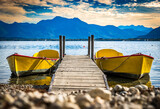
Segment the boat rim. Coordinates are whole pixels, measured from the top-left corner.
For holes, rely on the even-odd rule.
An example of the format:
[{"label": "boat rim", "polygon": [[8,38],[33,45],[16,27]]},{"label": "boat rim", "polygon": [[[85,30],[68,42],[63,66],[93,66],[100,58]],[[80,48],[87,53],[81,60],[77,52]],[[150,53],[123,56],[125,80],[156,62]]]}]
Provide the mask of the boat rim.
[{"label": "boat rim", "polygon": [[11,55],[6,58],[6,59],[12,56],[16,56],[25,57],[37,59],[41,59],[52,60],[58,60],[60,58],[52,58],[40,57],[35,57],[31,56],[21,55],[17,53],[15,53]]},{"label": "boat rim", "polygon": [[154,59],[154,57],[147,55],[139,53],[130,55],[120,56],[110,57],[106,57],[94,58],[97,59],[106,59],[117,58],[124,57],[137,56],[144,56]]}]

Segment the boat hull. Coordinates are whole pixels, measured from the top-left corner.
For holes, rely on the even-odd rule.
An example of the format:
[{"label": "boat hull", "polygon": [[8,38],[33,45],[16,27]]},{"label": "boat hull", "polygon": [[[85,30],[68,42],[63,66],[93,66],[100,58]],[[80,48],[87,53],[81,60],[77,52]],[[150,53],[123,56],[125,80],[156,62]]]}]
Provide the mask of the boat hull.
[{"label": "boat hull", "polygon": [[153,58],[149,56],[141,54],[135,54],[137,55],[121,56],[114,57],[108,58],[102,58],[96,59],[96,62],[98,66],[104,73],[109,74],[107,73],[112,74],[114,74],[125,77],[131,78],[138,79],[144,76],[145,75],[149,74],[149,72],[150,72],[153,60]]},{"label": "boat hull", "polygon": [[43,58],[39,57],[33,57],[25,56],[17,54],[14,54],[10,56],[7,58],[8,64],[9,62],[10,69],[13,74],[17,76],[24,76],[33,74],[42,73],[48,72],[54,69],[56,65],[56,64],[58,61],[58,59]]}]

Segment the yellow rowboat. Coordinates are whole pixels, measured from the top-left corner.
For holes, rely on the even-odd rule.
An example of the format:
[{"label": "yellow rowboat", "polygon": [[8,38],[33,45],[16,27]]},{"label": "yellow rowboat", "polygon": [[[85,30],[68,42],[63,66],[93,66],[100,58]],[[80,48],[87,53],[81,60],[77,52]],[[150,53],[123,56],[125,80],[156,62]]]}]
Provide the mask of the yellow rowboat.
[{"label": "yellow rowboat", "polygon": [[137,54],[123,56],[123,54],[112,49],[102,49],[97,52],[95,58],[96,63],[98,66],[104,73],[109,74],[115,74],[120,76],[127,77],[131,78],[138,79],[142,77],[147,74],[149,74],[152,64],[154,58],[150,56],[139,53]]},{"label": "yellow rowboat", "polygon": [[32,56],[28,56],[22,55],[16,53],[7,57],[8,62],[10,67],[11,72],[15,75],[18,76],[22,76],[34,74],[39,73],[43,73],[51,71],[54,69],[55,69],[57,63],[59,59],[59,55],[58,51],[54,50],[43,50],[41,51],[40,51],[36,53]]}]

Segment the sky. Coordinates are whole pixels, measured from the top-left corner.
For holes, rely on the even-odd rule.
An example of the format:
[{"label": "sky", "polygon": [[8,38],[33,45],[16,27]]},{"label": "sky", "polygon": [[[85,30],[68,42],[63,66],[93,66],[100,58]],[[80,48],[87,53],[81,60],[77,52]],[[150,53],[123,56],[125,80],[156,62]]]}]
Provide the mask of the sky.
[{"label": "sky", "polygon": [[52,19],[57,16],[65,17],[68,18],[72,18],[76,17],[85,22],[89,24],[95,24],[103,26],[108,25],[113,25],[117,26],[122,25],[143,25],[147,27],[150,27],[155,28],[160,26],[160,0],[0,0],[0,20],[7,23],[22,22],[36,23],[42,20],[51,19]]}]

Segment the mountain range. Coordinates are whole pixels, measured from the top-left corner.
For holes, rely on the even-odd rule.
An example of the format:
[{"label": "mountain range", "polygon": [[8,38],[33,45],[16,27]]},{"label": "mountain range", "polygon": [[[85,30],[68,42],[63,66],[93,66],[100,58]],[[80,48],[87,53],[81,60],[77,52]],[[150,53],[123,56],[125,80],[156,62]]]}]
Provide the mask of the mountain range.
[{"label": "mountain range", "polygon": [[156,28],[151,31],[147,34],[142,36],[137,37],[139,38],[148,39],[160,39],[160,27]]},{"label": "mountain range", "polygon": [[[139,38],[145,38],[145,36],[153,30],[152,28],[148,28],[143,26],[136,26],[132,25],[128,26],[121,26],[117,27],[112,25],[102,26],[97,25],[93,24],[88,24],[85,22],[77,18],[70,19],[57,16],[53,19],[49,20],[43,20],[37,23],[38,24],[22,23],[18,23],[8,24],[1,21],[0,22],[0,38],[1,40],[6,39],[12,39],[16,38],[27,39],[58,39],[59,37],[59,35],[65,35],[67,39],[87,39],[88,37],[89,36],[93,34],[96,37],[94,38],[113,39],[118,39]],[[155,36],[154,36],[155,38],[157,37]]]}]

